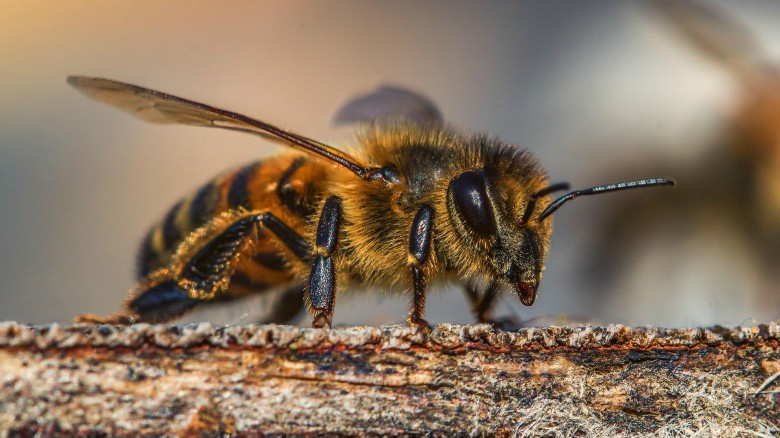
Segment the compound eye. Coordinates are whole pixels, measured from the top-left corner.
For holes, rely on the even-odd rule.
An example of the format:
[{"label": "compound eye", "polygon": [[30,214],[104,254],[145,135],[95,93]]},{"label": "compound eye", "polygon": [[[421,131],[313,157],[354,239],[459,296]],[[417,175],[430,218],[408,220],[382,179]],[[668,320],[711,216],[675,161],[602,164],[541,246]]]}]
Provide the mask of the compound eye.
[{"label": "compound eye", "polygon": [[496,222],[491,203],[487,193],[486,179],[482,173],[471,171],[466,171],[452,180],[449,186],[449,191],[456,209],[465,222],[474,232],[483,237],[493,237],[496,233]]}]

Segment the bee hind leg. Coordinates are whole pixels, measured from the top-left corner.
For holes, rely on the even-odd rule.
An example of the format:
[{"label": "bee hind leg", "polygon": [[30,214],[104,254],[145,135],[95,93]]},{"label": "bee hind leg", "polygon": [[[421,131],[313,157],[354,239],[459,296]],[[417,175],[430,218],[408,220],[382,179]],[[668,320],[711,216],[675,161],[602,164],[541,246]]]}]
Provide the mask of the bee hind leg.
[{"label": "bee hind leg", "polygon": [[137,317],[125,312],[119,312],[104,316],[92,314],[85,314],[74,317],[74,323],[95,324],[127,325],[133,324],[137,321]]},{"label": "bee hind leg", "polygon": [[[309,246],[303,238],[272,213],[267,212],[243,217],[237,220],[222,232],[204,245],[181,267],[179,275],[173,280],[164,281],[128,303],[128,308],[145,316],[157,320],[158,313],[162,320],[174,318],[190,310],[200,303],[234,297],[227,295],[228,286],[240,260],[247,252],[247,245],[256,227],[261,226],[275,235],[299,258],[305,257],[309,251]],[[273,309],[281,312],[280,316],[285,317],[285,308]]]},{"label": "bee hind leg", "polygon": [[84,314],[73,319],[75,323],[130,325],[139,322],[146,322],[151,323],[162,322],[183,314],[197,305],[197,300],[190,297],[189,293],[170,278],[166,269],[160,269],[149,276],[137,286],[127,299],[123,310],[110,315],[102,316],[91,314]]},{"label": "bee hind leg", "polygon": [[180,316],[189,311],[199,304],[199,300],[192,298],[187,290],[183,289],[174,279],[168,279],[153,286],[130,300],[127,306],[134,314],[138,315],[138,319],[143,322],[154,323],[163,322],[174,318]]},{"label": "bee hind leg", "polygon": [[183,260],[183,264],[169,269],[162,269],[153,273],[141,282],[134,293],[126,300],[126,307],[140,322],[157,323],[164,322],[180,316],[195,308],[198,304],[220,298],[223,294],[234,271],[245,243],[257,224],[263,222],[263,215],[249,215],[241,218],[232,223],[223,231],[203,244],[189,259]]},{"label": "bee hind leg", "polygon": [[168,269],[161,269],[151,274],[142,281],[128,297],[125,301],[124,310],[105,316],[86,314],[74,318],[75,323],[130,325],[139,322],[154,323],[164,322],[182,315],[191,310],[200,302],[196,299],[192,298],[189,292],[180,286],[170,275]]},{"label": "bee hind leg", "polygon": [[242,217],[231,224],[223,231],[200,247],[198,251],[181,265],[170,269],[163,268],[151,274],[138,284],[134,292],[126,299],[125,311],[105,317],[86,315],[76,318],[76,322],[129,324],[137,322],[159,323],[173,319],[193,309],[199,304],[223,298],[232,275],[245,247],[247,240],[256,226],[261,225],[275,234],[297,256],[303,258],[309,253],[308,245],[302,237],[271,213],[261,213]]}]

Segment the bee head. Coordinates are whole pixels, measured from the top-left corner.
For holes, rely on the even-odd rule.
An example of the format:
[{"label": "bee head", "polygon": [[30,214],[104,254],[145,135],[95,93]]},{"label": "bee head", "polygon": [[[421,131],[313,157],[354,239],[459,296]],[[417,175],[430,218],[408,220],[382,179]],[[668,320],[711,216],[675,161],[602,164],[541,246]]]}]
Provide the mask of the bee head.
[{"label": "bee head", "polygon": [[451,179],[448,186],[447,207],[459,240],[469,254],[459,253],[460,264],[477,265],[476,269],[470,266],[464,269],[500,282],[514,291],[524,305],[531,306],[535,301],[549,247],[552,225],[549,217],[564,204],[575,197],[650,186],[671,186],[675,184],[671,178],[657,178],[624,182],[587,188],[570,192],[552,202],[550,194],[556,191],[569,189],[567,182],[549,185],[541,172],[531,166],[524,166],[520,172],[505,168],[498,171],[487,166],[481,169],[463,171]]},{"label": "bee head", "polygon": [[531,216],[535,209],[535,200],[547,197],[550,191],[544,189],[533,191],[535,187],[546,183],[540,172],[532,181],[522,180],[509,175],[494,175],[489,169],[465,170],[450,181],[448,189],[448,209],[458,234],[470,253],[469,262],[478,265],[480,273],[500,282],[515,292],[523,304],[531,306],[536,298],[552,230],[551,221],[542,222]]}]

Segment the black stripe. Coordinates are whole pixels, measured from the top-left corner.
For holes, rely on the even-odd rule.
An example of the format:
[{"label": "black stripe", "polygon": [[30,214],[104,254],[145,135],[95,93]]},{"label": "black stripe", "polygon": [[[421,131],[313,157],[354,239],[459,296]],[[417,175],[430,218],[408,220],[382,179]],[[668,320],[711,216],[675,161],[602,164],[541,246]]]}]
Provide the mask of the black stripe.
[{"label": "black stripe", "polygon": [[219,189],[217,185],[213,182],[209,182],[198,190],[191,203],[189,212],[190,222],[194,228],[199,227],[214,217],[215,212],[218,199]]},{"label": "black stripe", "polygon": [[292,176],[306,161],[306,157],[297,157],[282,174],[278,182],[276,192],[278,197],[284,206],[289,210],[300,217],[305,217],[311,214],[311,209],[304,205],[302,196],[298,194],[292,186],[289,181]]},{"label": "black stripe", "polygon": [[239,170],[232,181],[228,193],[228,204],[230,208],[239,208],[237,207],[251,208],[249,198],[248,185],[252,177],[260,166],[261,162],[256,162],[245,167]]},{"label": "black stripe", "polygon": [[143,239],[141,246],[137,255],[137,277],[139,280],[147,276],[153,271],[162,267],[162,264],[152,245],[153,237],[156,227],[152,227]]},{"label": "black stripe", "polygon": [[253,257],[253,260],[268,269],[276,271],[287,271],[286,259],[279,254],[274,252],[260,252]]},{"label": "black stripe", "polygon": [[180,201],[169,211],[164,220],[163,227],[163,240],[165,248],[169,250],[179,243],[183,237],[182,232],[176,224],[176,216],[183,205],[184,201]]}]

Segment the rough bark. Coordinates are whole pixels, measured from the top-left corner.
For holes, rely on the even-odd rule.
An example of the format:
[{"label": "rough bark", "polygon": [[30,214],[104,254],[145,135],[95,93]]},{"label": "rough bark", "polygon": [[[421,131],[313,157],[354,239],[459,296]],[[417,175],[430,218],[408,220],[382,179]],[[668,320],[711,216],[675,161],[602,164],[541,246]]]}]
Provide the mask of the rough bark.
[{"label": "rough bark", "polygon": [[780,433],[780,401],[775,394],[780,386],[778,348],[780,328],[776,323],[754,327],[670,330],[654,328],[633,329],[622,326],[564,328],[531,328],[513,332],[497,332],[485,325],[467,326],[440,325],[428,336],[408,326],[327,330],[274,326],[243,326],[215,328],[208,324],[180,326],[28,326],[2,322],[0,326],[0,435],[57,434],[159,435],[378,434],[488,435],[635,436],[647,435],[776,436]]}]

